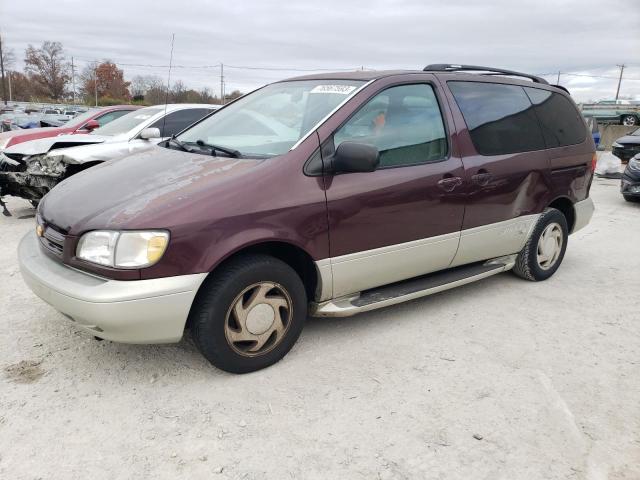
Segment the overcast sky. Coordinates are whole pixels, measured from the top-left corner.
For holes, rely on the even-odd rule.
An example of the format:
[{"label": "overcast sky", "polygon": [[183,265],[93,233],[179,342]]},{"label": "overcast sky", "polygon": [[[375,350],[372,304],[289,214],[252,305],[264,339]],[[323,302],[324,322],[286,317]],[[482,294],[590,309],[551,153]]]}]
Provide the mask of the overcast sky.
[{"label": "overcast sky", "polygon": [[[562,75],[561,82],[579,100],[614,98],[619,70],[616,64],[627,63],[620,95],[640,99],[640,0],[447,0],[325,0],[319,1],[287,0],[219,1],[193,0],[178,2],[132,0],[80,1],[0,0],[0,30],[6,47],[14,50],[20,69],[27,44],[39,45],[46,40],[62,42],[68,57],[74,56],[79,69],[92,59],[109,59],[121,65],[128,79],[139,74],[155,74],[166,78],[169,59],[171,34],[175,33],[172,79],[180,79],[193,88],[209,87],[216,92],[220,90],[219,68],[195,68],[225,63],[226,92],[236,89],[247,91],[267,82],[306,73],[286,69],[322,69],[385,68],[420,69],[428,63],[465,63],[495,66],[540,74],[560,71],[611,78]],[[153,67],[129,66],[125,64],[145,64]],[[546,78],[556,83],[554,74]],[[233,67],[258,67],[262,70]]]}]

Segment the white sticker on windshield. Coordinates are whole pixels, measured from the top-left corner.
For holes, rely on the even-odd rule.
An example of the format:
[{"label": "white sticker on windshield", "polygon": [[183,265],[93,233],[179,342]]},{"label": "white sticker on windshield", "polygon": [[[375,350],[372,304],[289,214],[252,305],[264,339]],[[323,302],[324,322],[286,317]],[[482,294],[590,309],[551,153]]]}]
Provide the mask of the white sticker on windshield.
[{"label": "white sticker on windshield", "polygon": [[310,93],[321,93],[338,94],[347,95],[354,91],[356,88],[355,86],[345,85],[318,85],[311,90]]}]

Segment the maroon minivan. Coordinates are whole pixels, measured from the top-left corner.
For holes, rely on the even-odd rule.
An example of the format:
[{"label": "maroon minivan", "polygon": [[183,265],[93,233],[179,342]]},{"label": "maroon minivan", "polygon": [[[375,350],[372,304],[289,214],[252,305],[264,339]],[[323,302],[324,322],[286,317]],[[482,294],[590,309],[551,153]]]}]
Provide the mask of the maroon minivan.
[{"label": "maroon minivan", "polygon": [[33,291],[84,330],[100,338],[133,343],[178,342],[188,327],[199,349],[213,365],[231,372],[250,372],[275,363],[290,350],[300,334],[307,316],[346,316],[410,300],[510,270],[530,281],[549,279],[561,264],[570,234],[587,225],[595,208],[589,196],[595,157],[593,139],[569,94],[537,77],[516,72],[463,65],[430,65],[422,71],[357,72],[313,75],[272,83],[232,102],[170,140],[150,150],[102,164],[61,182],[40,202],[35,233],[27,234],[18,247],[22,276]]}]

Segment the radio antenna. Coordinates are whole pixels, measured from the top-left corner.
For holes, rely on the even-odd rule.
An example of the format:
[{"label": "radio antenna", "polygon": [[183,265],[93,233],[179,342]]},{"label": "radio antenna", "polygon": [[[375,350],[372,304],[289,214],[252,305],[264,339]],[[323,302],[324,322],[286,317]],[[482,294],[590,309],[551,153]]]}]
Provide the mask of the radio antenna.
[{"label": "radio antenna", "polygon": [[167,114],[167,106],[169,98],[170,87],[171,75],[172,63],[173,53],[174,47],[175,33],[172,34],[171,44],[170,57],[168,73],[167,89],[165,99],[165,105],[163,121],[162,127],[161,138],[164,138],[166,118]]}]

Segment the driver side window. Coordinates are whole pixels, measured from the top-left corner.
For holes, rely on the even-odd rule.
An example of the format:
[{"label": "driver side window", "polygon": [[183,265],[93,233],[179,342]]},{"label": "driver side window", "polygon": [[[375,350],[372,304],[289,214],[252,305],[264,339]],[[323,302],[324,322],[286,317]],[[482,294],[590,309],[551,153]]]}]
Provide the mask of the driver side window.
[{"label": "driver side window", "polygon": [[334,147],[345,141],[364,143],[377,147],[380,153],[380,168],[392,167],[439,161],[446,157],[448,147],[443,120],[433,88],[427,84],[416,84],[391,87],[378,94],[369,101],[338,130],[334,134]]}]

